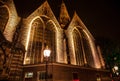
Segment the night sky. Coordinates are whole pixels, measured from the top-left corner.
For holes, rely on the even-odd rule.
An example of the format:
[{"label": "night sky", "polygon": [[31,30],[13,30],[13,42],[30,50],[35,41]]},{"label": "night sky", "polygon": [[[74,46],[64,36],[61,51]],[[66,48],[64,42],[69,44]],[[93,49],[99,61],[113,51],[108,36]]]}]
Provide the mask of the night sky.
[{"label": "night sky", "polygon": [[[120,42],[120,26],[119,22],[120,18],[120,3],[118,1],[120,0],[63,0],[65,3],[67,7],[69,13],[72,19],[72,17],[75,10],[79,16],[88,29],[91,33],[95,39],[100,38],[104,38]],[[28,16],[44,2],[46,0],[14,0],[17,11],[19,16],[23,17],[27,17]],[[62,0],[47,0],[51,7],[57,19],[59,17],[59,13],[60,5]]]}]

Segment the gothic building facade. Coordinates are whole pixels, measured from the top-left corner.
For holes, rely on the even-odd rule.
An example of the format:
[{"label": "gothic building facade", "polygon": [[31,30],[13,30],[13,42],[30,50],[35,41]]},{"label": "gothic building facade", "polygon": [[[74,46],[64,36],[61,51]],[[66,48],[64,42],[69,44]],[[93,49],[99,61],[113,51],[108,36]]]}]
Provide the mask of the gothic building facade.
[{"label": "gothic building facade", "polygon": [[[4,39],[0,38],[0,44],[1,48],[0,55],[1,53],[0,58],[4,59],[6,58],[4,52],[8,53],[9,54],[8,59],[9,57],[8,62],[5,63],[8,70],[4,69],[2,61],[0,62],[1,64],[1,73],[2,77],[0,77],[1,78],[3,78],[8,77],[6,78],[12,81],[45,81],[46,77],[45,70],[45,59],[43,53],[44,50],[47,45],[51,51],[50,57],[49,58],[48,69],[48,73],[47,77],[49,80],[47,81],[108,81],[110,80],[109,75],[109,71],[105,69],[105,64],[99,48],[100,47],[95,44],[95,42],[96,41],[75,11],[72,19],[69,15],[66,7],[64,2],[61,3],[60,14],[58,20],[55,16],[48,2],[46,1],[42,4],[28,16],[25,18],[19,17],[16,10],[13,0],[1,0],[0,3],[0,31]],[[1,40],[5,40],[6,44],[1,44],[4,42]]]}]

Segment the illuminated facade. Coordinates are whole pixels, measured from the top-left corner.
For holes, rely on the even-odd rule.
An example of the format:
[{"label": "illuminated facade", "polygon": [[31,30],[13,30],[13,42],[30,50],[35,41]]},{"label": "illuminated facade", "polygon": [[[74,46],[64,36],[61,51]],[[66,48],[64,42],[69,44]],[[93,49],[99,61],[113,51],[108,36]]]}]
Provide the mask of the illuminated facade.
[{"label": "illuminated facade", "polygon": [[[77,65],[81,66],[88,65],[94,68],[101,68],[102,66],[100,63],[99,57],[98,54],[96,47],[94,43],[94,39],[90,33],[80,19],[76,13],[74,15],[72,20],[70,22],[70,19],[68,13],[67,14],[66,8],[64,3],[62,3],[62,9],[65,9],[65,10],[61,10],[60,19],[59,18],[60,23],[60,25],[50,8],[48,3],[46,2],[42,5],[30,15],[30,16],[23,20],[24,23],[22,27],[23,27],[22,30],[26,33],[21,33],[25,35],[20,35],[23,36],[19,39],[23,39],[22,41],[25,46],[26,46],[26,50],[27,50],[25,55],[24,62],[25,66],[27,64],[33,64],[42,63],[43,61],[43,50],[47,44],[52,51],[51,57],[50,58],[52,62],[55,62],[69,64]],[[69,26],[67,27],[65,29],[65,26]],[[69,25],[66,24],[70,23],[69,24]],[[64,6],[65,8],[63,8]]]},{"label": "illuminated facade", "polygon": [[[104,79],[109,78],[108,77],[109,73],[109,72],[105,70],[105,66],[104,61],[101,54],[100,49],[98,46],[96,46],[94,38],[79,17],[75,11],[72,20],[70,17],[67,11],[67,9],[64,2],[62,2],[61,6],[59,19],[57,20],[49,5],[47,1],[46,1],[41,5],[31,14],[26,18],[24,18],[18,17],[17,13],[15,9],[14,4],[12,0],[8,0],[7,2],[0,1],[0,11],[4,11],[5,12],[0,12],[0,16],[1,16],[5,19],[0,19],[0,22],[4,22],[2,23],[4,24],[0,23],[0,29],[3,34],[7,40],[14,43],[15,41],[20,42],[24,47],[25,45],[25,51],[24,55],[20,51],[18,52],[22,60],[22,56],[25,56],[21,62],[23,62],[23,69],[21,69],[23,73],[23,79],[22,79],[18,76],[18,80],[29,81],[44,81],[45,79],[44,75],[45,69],[45,64],[43,53],[43,51],[47,45],[51,50],[51,54],[49,58],[49,81],[75,81],[77,78],[77,81],[88,81],[88,78],[85,77],[89,77],[89,81],[99,81],[98,78],[103,79],[102,81],[109,81]],[[93,75],[88,76],[88,73],[93,73]],[[91,78],[91,77],[95,77],[96,78]]]}]

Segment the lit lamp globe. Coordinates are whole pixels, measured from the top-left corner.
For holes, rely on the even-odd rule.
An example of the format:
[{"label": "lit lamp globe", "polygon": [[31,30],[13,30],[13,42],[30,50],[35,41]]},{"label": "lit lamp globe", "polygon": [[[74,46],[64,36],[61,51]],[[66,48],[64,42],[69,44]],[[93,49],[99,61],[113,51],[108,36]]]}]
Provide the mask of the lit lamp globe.
[{"label": "lit lamp globe", "polygon": [[48,48],[44,50],[44,57],[49,57],[51,52]]},{"label": "lit lamp globe", "polygon": [[114,66],[114,68],[117,72],[118,69],[118,66]]}]

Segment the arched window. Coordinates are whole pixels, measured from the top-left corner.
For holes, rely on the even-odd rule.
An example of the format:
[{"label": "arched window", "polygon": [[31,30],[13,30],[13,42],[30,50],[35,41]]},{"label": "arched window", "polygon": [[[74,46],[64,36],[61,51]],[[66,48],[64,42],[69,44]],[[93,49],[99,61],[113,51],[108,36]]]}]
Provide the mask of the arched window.
[{"label": "arched window", "polygon": [[53,61],[51,62],[55,61],[56,57],[56,45],[55,36],[56,34],[55,33],[56,29],[55,31],[55,26],[54,26],[52,21],[51,21],[46,24],[45,33],[45,42],[49,47],[51,50],[50,61]]},{"label": "arched window", "polygon": [[84,30],[80,30],[82,39],[83,47],[83,51],[84,49],[85,56],[87,63],[88,66],[90,66],[94,64],[94,62],[91,49],[90,42],[89,43],[90,39],[89,41],[88,37],[85,32],[82,31]]},{"label": "arched window", "polygon": [[74,29],[73,32],[73,36],[74,44],[75,54],[76,60],[76,64],[81,66],[84,65],[84,59],[82,45],[82,40],[80,32],[78,30]]},{"label": "arched window", "polygon": [[3,33],[6,25],[8,21],[9,17],[9,13],[7,8],[4,6],[0,6],[0,31]]},{"label": "arched window", "polygon": [[83,65],[88,66],[92,66],[94,64],[94,60],[92,54],[91,46],[89,45],[91,45],[90,42],[90,41],[86,33],[82,31],[84,30],[82,29],[77,28],[73,30],[73,37],[74,43],[75,55],[76,59],[75,57],[76,61],[76,64],[81,66],[85,66]]},{"label": "arched window", "polygon": [[42,42],[43,40],[43,24],[41,20],[39,19],[41,18],[38,18],[34,20],[31,25],[31,28],[29,42],[27,52],[27,57],[25,58],[29,58],[30,64],[40,63],[41,57]]},{"label": "arched window", "polygon": [[43,60],[44,56],[43,55],[43,49],[44,49],[46,45],[51,49],[50,61],[54,61],[55,59],[55,52],[56,54],[55,49],[56,51],[55,46],[56,46],[55,39],[55,31],[53,23],[48,20],[47,21],[42,18],[40,19],[41,18],[37,18],[34,20],[33,21],[31,25],[30,35],[29,42],[28,46],[26,59],[28,59],[25,61],[30,61],[25,63],[28,64],[35,64],[43,62],[44,58]]}]

